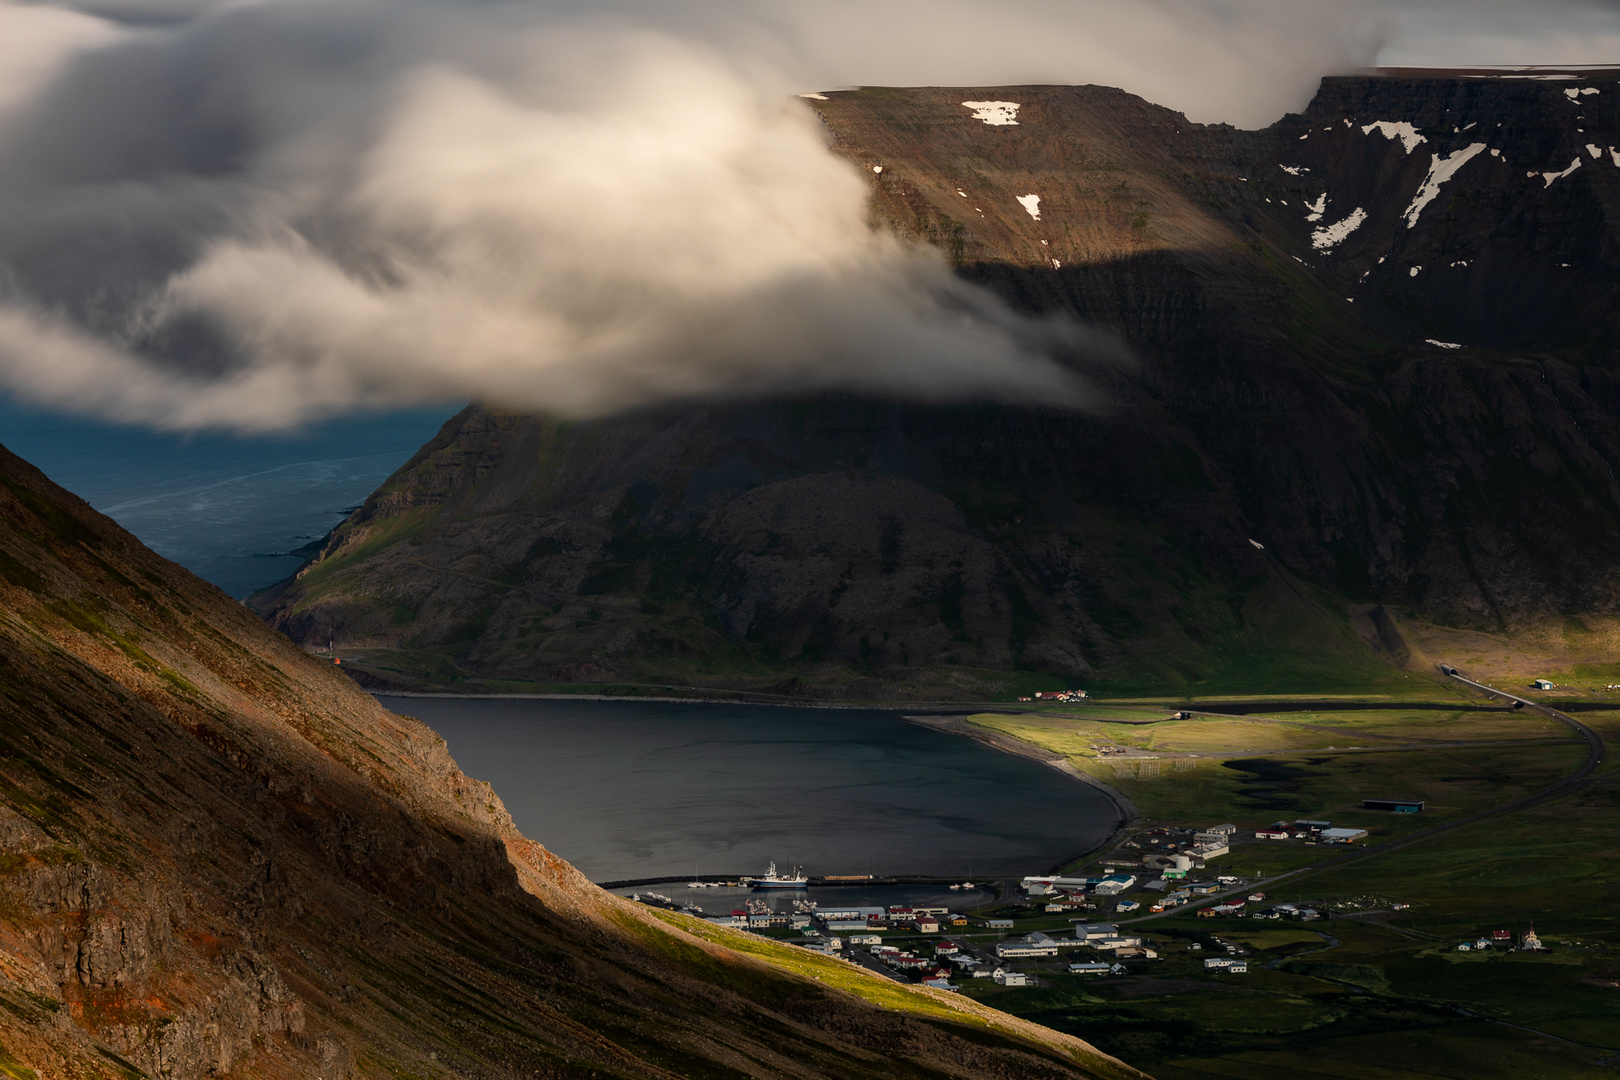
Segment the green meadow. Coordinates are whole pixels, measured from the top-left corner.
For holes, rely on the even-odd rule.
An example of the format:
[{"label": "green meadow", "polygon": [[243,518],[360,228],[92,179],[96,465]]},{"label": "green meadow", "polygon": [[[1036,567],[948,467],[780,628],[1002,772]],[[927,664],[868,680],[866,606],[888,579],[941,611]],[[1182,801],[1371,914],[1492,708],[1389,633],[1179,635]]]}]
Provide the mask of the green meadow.
[{"label": "green meadow", "polygon": [[[1070,976],[1060,963],[1039,964],[1043,987],[1001,989],[973,979],[964,991],[996,1007],[1079,1036],[1164,1080],[1495,1080],[1596,1078],[1620,1074],[1620,772],[1610,760],[1572,794],[1380,852],[1378,846],[1421,829],[1467,817],[1552,784],[1578,767],[1586,754],[1565,729],[1537,715],[1441,700],[1435,710],[1384,699],[1357,710],[1303,710],[1290,701],[1285,712],[1143,724],[1118,716],[1118,706],[973,717],[976,724],[1052,750],[1133,800],[1145,823],[1204,827],[1230,821],[1248,835],[1210,870],[1256,877],[1302,871],[1265,886],[1269,902],[1312,903],[1333,913],[1319,922],[1196,917],[1189,908],[1146,919],[1146,908],[1120,920],[1148,936],[1161,958],[1131,963],[1128,978]],[[1251,839],[1254,827],[1299,817],[1368,829],[1367,856],[1338,867],[1308,870],[1343,849]],[[1457,951],[1458,944],[1504,929],[1516,940],[1531,927],[1548,946],[1547,952]],[[1424,813],[1404,816],[1360,809],[1362,798],[1424,798]],[[1237,975],[1205,971],[1202,960],[1241,947],[1250,971]],[[1620,711],[1578,714],[1609,741],[1620,740]],[[1103,755],[1100,746],[1128,748],[1128,755]]]}]

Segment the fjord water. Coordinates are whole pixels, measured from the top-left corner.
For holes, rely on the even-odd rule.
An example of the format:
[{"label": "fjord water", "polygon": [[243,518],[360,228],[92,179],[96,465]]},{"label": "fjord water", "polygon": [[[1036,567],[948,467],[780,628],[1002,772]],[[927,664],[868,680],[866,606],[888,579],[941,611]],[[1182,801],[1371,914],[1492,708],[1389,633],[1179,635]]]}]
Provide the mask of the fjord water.
[{"label": "fjord water", "polygon": [[521,829],[599,882],[675,875],[761,873],[773,859],[782,870],[800,864],[808,874],[928,874],[966,879],[1042,872],[1103,840],[1116,824],[1116,810],[1102,793],[1039,763],[910,723],[899,712],[693,703],[383,697],[385,708],[418,717],[446,738],[452,755],[469,775],[492,783]]},{"label": "fjord water", "polygon": [[304,560],[292,551],[325,535],[436,432],[454,408],[442,406],[324,422],[288,434],[255,436],[161,433],[31,409],[0,397],[0,442],[137,536],[145,544],[241,599],[292,574]]}]

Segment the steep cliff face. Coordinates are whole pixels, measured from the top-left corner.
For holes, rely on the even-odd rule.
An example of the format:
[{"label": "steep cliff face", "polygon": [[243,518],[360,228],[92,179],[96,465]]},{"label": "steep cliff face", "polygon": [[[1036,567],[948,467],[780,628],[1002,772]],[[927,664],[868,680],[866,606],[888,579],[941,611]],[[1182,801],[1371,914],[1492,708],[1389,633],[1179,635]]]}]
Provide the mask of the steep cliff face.
[{"label": "steep cliff face", "polygon": [[131,537],[0,448],[0,1072],[9,1077],[247,1077],[337,1080],[346,1077],[1139,1077],[1081,1043],[936,992],[908,993],[874,980],[896,1012],[694,936],[592,886],[568,865],[516,832],[494,791],[460,773],[437,735],[416,721],[386,712],[334,669],[311,659],[222,593],[143,548]]},{"label": "steep cliff face", "polygon": [[1257,133],[1204,125],[1109,88],[870,89],[814,100],[835,148],[870,176],[877,223],[942,248],[961,270],[1029,312],[1068,312],[1122,333],[1139,363],[1096,373],[1112,405],[1095,417],[1010,406],[925,407],[838,397],[678,409],[580,426],[470,409],[380,490],[297,579],[260,602],[296,640],[370,648],[378,678],[681,682],[797,688],[820,679],[845,694],[1004,692],[1039,679],[1208,684],[1242,668],[1299,688],[1330,673],[1363,679],[1391,660],[1354,605],[1393,604],[1434,622],[1516,633],[1573,615],[1605,627],[1620,605],[1620,449],[1615,342],[1620,340],[1620,81],[1596,74],[1585,80],[1328,78],[1308,110]]}]

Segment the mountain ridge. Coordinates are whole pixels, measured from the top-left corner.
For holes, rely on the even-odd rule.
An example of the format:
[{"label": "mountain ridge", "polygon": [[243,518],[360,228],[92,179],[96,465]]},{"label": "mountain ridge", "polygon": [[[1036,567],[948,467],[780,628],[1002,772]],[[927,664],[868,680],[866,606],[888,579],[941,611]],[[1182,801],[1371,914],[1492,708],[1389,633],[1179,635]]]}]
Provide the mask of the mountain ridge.
[{"label": "mountain ridge", "polygon": [[[1383,647],[1365,612],[1384,607],[1411,621],[1544,637],[1574,618],[1586,640],[1615,640],[1620,556],[1620,398],[1615,375],[1620,165],[1585,148],[1620,143],[1620,88],[1509,79],[1329,77],[1308,109],[1259,132],[1201,125],[1121,91],[1101,87],[871,88],[811,100],[838,152],[870,178],[874,225],[940,248],[962,273],[1029,314],[1072,314],[1128,340],[1139,366],[1086,368],[1112,405],[1097,416],[1007,404],[922,405],[840,396],[667,407],[584,425],[473,408],[459,416],[343,525],[300,577],[255,600],[274,624],[307,645],[336,638],[380,684],[682,682],[862,698],[998,695],[1068,683],[1154,689],[1226,685],[1249,666],[1284,689],[1388,678],[1406,663]],[[1017,124],[984,124],[963,101],[1016,102]]]}]

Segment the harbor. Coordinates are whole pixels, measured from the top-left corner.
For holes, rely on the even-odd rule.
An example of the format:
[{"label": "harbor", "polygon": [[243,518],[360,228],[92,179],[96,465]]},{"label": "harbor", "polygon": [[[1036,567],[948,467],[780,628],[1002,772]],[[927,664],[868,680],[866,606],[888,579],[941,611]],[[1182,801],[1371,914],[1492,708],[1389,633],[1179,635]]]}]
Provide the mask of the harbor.
[{"label": "harbor", "polygon": [[964,888],[965,881],[946,882],[941,880],[869,881],[864,883],[810,884],[801,889],[755,889],[742,885],[740,876],[726,880],[695,883],[690,879],[659,883],[615,884],[608,889],[615,894],[709,918],[724,917],[741,910],[780,915],[850,909],[924,908],[966,913],[998,902],[1003,895],[1001,881],[971,882],[971,888]]}]

